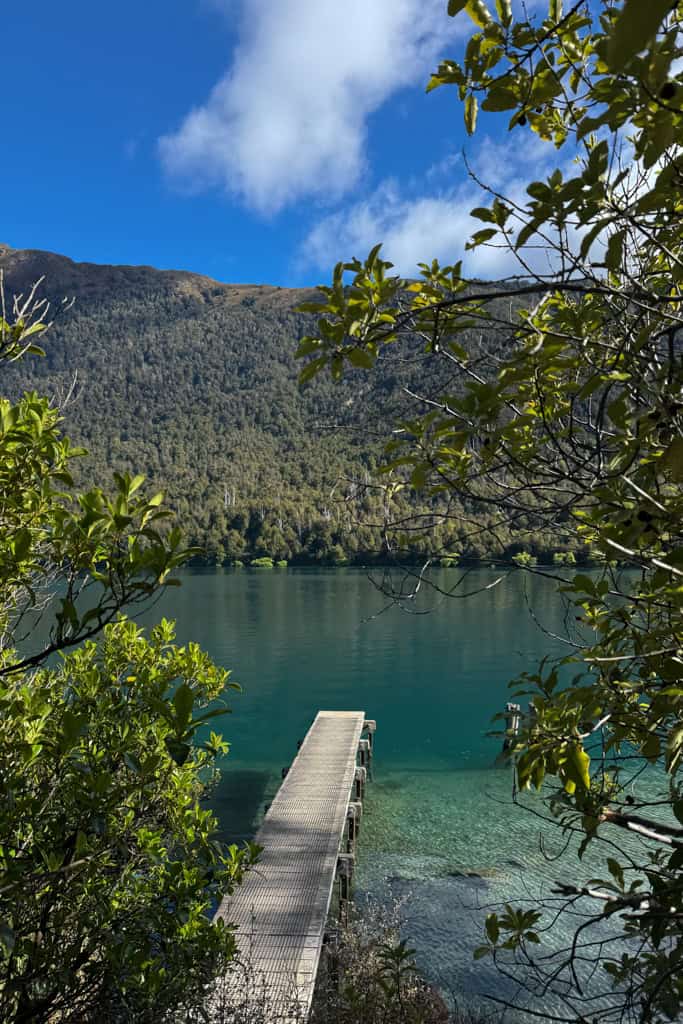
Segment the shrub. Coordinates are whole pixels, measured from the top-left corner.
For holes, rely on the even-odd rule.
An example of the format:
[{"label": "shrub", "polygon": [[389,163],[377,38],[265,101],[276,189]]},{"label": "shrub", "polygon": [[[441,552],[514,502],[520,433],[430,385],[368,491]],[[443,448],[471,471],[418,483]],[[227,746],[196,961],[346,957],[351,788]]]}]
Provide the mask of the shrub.
[{"label": "shrub", "polygon": [[443,999],[421,976],[413,958],[414,952],[400,936],[398,909],[368,906],[353,918],[348,926],[339,933],[336,945],[330,948],[320,967],[310,1020],[311,1024],[447,1024],[450,1015]]},{"label": "shrub", "polygon": [[512,561],[520,567],[531,567],[537,564],[536,558],[531,553],[524,551],[522,551],[512,556]]}]

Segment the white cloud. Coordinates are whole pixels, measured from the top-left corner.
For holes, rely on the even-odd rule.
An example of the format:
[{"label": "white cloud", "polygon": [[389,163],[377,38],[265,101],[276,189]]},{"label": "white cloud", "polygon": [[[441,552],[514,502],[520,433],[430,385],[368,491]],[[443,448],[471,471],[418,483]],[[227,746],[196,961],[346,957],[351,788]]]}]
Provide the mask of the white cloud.
[{"label": "white cloud", "polygon": [[[338,260],[357,256],[362,259],[374,244],[382,240],[384,258],[392,261],[402,276],[416,276],[418,262],[429,262],[436,257],[443,266],[464,259],[463,269],[466,276],[492,279],[525,273],[525,268],[508,248],[490,244],[466,252],[465,245],[473,232],[486,226],[468,214],[473,207],[490,205],[491,197],[467,176],[462,157],[454,154],[445,157],[427,170],[422,187],[403,188],[393,179],[386,180],[365,198],[321,219],[308,235],[300,251],[299,261],[304,266],[327,270]],[[509,136],[499,143],[484,135],[471,141],[477,152],[471,159],[472,168],[480,180],[522,206],[527,203],[526,186],[531,179],[543,179],[557,164],[557,152],[526,133],[523,146],[513,146]],[[547,254],[540,248],[526,251],[525,258],[535,271],[546,274],[551,270]]]},{"label": "white cloud", "polygon": [[425,81],[456,30],[464,31],[468,26],[446,18],[442,0],[293,0],[275,5],[271,0],[244,0],[241,36],[230,67],[204,104],[191,111],[176,132],[160,139],[161,158],[169,175],[194,189],[219,186],[262,213],[272,213],[305,196],[339,197],[357,182],[363,169],[367,117],[400,87]]},{"label": "white cloud", "polygon": [[405,196],[395,181],[385,181],[368,197],[343,210],[322,219],[308,235],[301,252],[302,263],[319,268],[330,267],[336,260],[353,256],[364,257],[373,244],[383,241],[383,257],[390,259],[402,275],[415,276],[417,262],[437,258],[443,263],[454,263],[462,254],[464,242],[474,228],[467,212],[475,203],[464,198],[464,190],[458,190],[452,195]]}]

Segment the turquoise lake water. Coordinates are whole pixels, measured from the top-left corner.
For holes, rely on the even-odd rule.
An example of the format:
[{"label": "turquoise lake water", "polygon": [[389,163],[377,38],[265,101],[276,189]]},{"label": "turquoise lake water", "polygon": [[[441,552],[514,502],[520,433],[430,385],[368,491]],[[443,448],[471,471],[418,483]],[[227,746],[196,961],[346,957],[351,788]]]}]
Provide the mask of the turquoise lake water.
[{"label": "turquoise lake water", "polygon": [[[243,692],[231,698],[233,713],[220,727],[233,746],[212,801],[226,838],[239,840],[253,835],[287,765],[318,709],[362,709],[378,722],[372,785],[368,788],[356,878],[356,898],[400,902],[404,929],[426,974],[446,992],[473,1002],[489,992],[513,997],[515,986],[503,983],[486,960],[472,961],[472,949],[482,941],[483,918],[492,903],[533,895],[563,872],[545,858],[538,836],[545,832],[545,853],[560,849],[562,838],[511,803],[511,772],[494,764],[501,740],[489,737],[490,719],[508,701],[507,681],[561,647],[537,626],[528,607],[547,630],[561,632],[563,611],[553,583],[515,571],[495,587],[464,599],[444,598],[424,587],[419,602],[407,601],[412,613],[387,604],[362,570],[287,570],[200,570],[184,572],[182,588],[169,592],[150,618],[164,614],[177,620],[179,641],[196,640],[242,684]],[[497,578],[492,571],[469,571],[458,592],[479,590]],[[440,570],[432,578],[444,589],[452,588],[462,575],[458,570]]]}]

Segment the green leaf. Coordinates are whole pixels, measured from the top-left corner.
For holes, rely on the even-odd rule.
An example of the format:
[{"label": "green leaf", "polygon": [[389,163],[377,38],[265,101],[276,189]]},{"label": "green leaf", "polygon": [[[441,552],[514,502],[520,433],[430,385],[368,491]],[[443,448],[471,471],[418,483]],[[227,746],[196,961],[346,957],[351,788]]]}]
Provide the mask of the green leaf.
[{"label": "green leaf", "polygon": [[177,689],[173,697],[173,704],[176,714],[176,728],[179,735],[183,732],[189,722],[195,698],[192,688],[186,683],[182,683]]},{"label": "green leaf", "polygon": [[659,737],[655,734],[650,734],[640,747],[643,757],[654,762],[658,759],[661,753],[661,746]]},{"label": "green leaf", "polygon": [[188,759],[191,749],[190,745],[173,737],[166,737],[165,744],[170,755],[174,762],[179,766],[184,765]]},{"label": "green leaf", "polygon": [[374,360],[370,352],[364,349],[354,347],[347,352],[347,358],[352,365],[363,368],[372,368],[374,364]]},{"label": "green leaf", "polygon": [[15,533],[12,546],[14,558],[17,562],[23,561],[28,554],[31,546],[32,534],[27,528],[21,528]]},{"label": "green leaf", "polygon": [[368,270],[373,270],[378,259],[379,254],[383,244],[384,243],[380,242],[375,245],[371,250],[366,260],[366,266]]},{"label": "green leaf", "polygon": [[48,326],[46,323],[40,322],[36,322],[31,325],[23,331],[23,338],[26,338],[35,334],[44,332]]},{"label": "green leaf", "polygon": [[85,722],[84,718],[67,709],[64,713],[62,721],[62,732],[67,745],[71,746],[81,734],[84,728]]},{"label": "green leaf", "polygon": [[617,883],[620,889],[624,889],[624,876],[622,866],[614,859],[608,856],[607,861],[608,870]]},{"label": "green leaf", "polygon": [[488,939],[494,945],[497,943],[500,933],[499,923],[497,915],[493,913],[486,916],[485,927]]},{"label": "green leaf", "polygon": [[75,606],[72,601],[65,598],[61,602],[61,606],[60,617],[63,622],[68,622],[73,627],[77,627],[78,623],[78,616]]},{"label": "green leaf", "polygon": [[476,232],[472,235],[470,240],[466,244],[465,249],[471,250],[484,243],[494,237],[498,234],[498,228],[487,228]]},{"label": "green leaf", "polygon": [[418,491],[424,488],[430,468],[428,464],[421,463],[416,465],[411,474],[411,486],[417,491]]},{"label": "green leaf", "polygon": [[608,222],[604,220],[598,220],[587,232],[582,239],[580,247],[580,259],[583,260],[587,257],[589,251],[592,245]]},{"label": "green leaf", "polygon": [[611,235],[608,242],[606,256],[606,263],[609,269],[613,271],[617,271],[621,269],[623,257],[624,240],[626,232],[623,229]]},{"label": "green leaf", "polygon": [[590,790],[590,774],[589,770],[590,762],[590,756],[577,744],[574,743],[569,745],[567,752],[567,767],[570,778],[578,785],[580,785],[586,790]]},{"label": "green leaf", "polygon": [[483,0],[469,0],[464,7],[471,18],[480,28],[484,28],[491,23],[492,19],[491,15]]},{"label": "green leaf", "polygon": [[533,219],[525,225],[520,230],[515,241],[515,250],[522,248],[537,231],[540,225],[540,221]]},{"label": "green leaf", "polygon": [[472,217],[488,223],[495,223],[496,219],[492,210],[484,207],[478,207],[470,210],[470,216]]},{"label": "green leaf", "polygon": [[577,393],[576,398],[578,400],[582,400],[588,397],[592,394],[605,382],[604,377],[600,374],[592,374]]},{"label": "green leaf", "polygon": [[623,8],[618,17],[608,42],[607,59],[612,71],[617,72],[622,71],[634,55],[645,49],[656,34],[663,21],[672,9],[671,0],[625,0]]},{"label": "green leaf", "polygon": [[512,15],[511,0],[496,0],[496,9],[501,23],[506,27],[508,27],[512,21]]},{"label": "green leaf", "polygon": [[447,10],[449,16],[454,17],[462,11],[465,7],[467,3],[467,0],[448,0],[448,6]]},{"label": "green leaf", "polygon": [[299,375],[299,383],[303,384],[309,381],[321,371],[326,364],[327,360],[325,356],[321,356],[308,363],[303,369]]},{"label": "green leaf", "polygon": [[672,729],[667,741],[666,770],[671,773],[675,771],[680,763],[683,752],[683,726]]},{"label": "green leaf", "polygon": [[482,109],[489,112],[499,112],[513,109],[518,105],[519,97],[517,93],[507,86],[499,82],[494,82],[489,89],[485,98],[482,102]]},{"label": "green leaf", "polygon": [[465,122],[466,130],[470,136],[474,133],[476,126],[478,107],[477,97],[470,93],[467,97],[465,103]]},{"label": "green leaf", "polygon": [[676,437],[664,453],[661,460],[663,465],[668,469],[673,480],[679,482],[683,481],[683,437]]},{"label": "green leaf", "polygon": [[561,0],[549,0],[549,19],[556,24],[562,19],[563,5]]},{"label": "green leaf", "polygon": [[302,339],[295,353],[295,358],[301,358],[310,354],[315,351],[319,350],[321,346],[321,342],[318,338],[307,336]]}]

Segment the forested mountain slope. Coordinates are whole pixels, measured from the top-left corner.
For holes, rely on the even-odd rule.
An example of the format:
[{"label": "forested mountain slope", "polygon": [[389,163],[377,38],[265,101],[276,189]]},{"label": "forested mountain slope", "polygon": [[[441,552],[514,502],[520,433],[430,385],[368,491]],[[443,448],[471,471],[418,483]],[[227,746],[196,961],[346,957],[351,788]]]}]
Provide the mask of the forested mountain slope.
[{"label": "forested mountain slope", "polygon": [[[2,392],[11,396],[31,387],[60,401],[71,392],[65,413],[65,431],[90,452],[80,465],[81,478],[105,485],[114,470],[142,472],[165,493],[191,543],[203,546],[212,562],[262,556],[306,562],[363,561],[382,556],[381,523],[385,510],[380,492],[365,487],[378,463],[389,422],[401,409],[400,381],[411,378],[411,364],[398,357],[388,360],[373,380],[362,374],[338,384],[322,379],[300,389],[294,352],[298,341],[309,328],[311,319],[293,310],[310,292],[266,286],[222,284],[195,274],[142,267],[114,267],[75,262],[53,253],[0,247],[0,262],[7,294],[25,292],[42,276],[41,293],[50,297],[55,321],[45,339],[46,357],[21,360],[7,373]],[[488,537],[484,521],[474,530],[467,514],[454,516],[429,539],[439,554],[457,550],[469,557],[498,556],[526,546],[547,552],[562,547],[562,539],[499,531]],[[427,539],[417,536],[410,542],[414,557],[427,551]],[[64,296],[76,298],[72,308],[60,313],[59,304]]]}]

